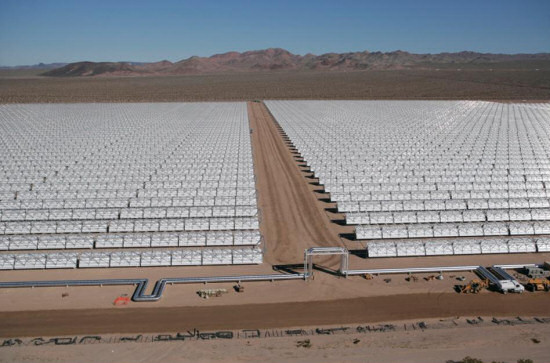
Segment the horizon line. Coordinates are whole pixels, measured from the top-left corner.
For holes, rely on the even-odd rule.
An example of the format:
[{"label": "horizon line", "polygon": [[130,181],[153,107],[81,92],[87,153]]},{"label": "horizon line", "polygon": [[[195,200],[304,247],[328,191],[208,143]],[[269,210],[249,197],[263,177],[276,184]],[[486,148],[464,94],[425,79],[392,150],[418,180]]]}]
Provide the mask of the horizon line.
[{"label": "horizon line", "polygon": [[278,47],[268,47],[268,48],[240,51],[232,50],[219,53],[214,53],[210,55],[193,55],[188,57],[173,61],[166,59],[148,61],[130,60],[123,61],[119,60],[103,60],[97,61],[83,60],[68,62],[70,61],[41,62],[30,64],[6,65],[0,64],[0,68],[8,68],[29,67],[38,66],[41,64],[47,65],[54,64],[66,64],[87,62],[96,63],[156,63],[166,61],[174,63],[190,59],[195,57],[202,58],[207,58],[230,53],[237,53],[241,54],[251,52],[257,52],[269,50],[282,50],[294,55],[303,57],[307,55],[320,56],[328,54],[365,53],[363,52],[374,53],[381,53],[385,54],[399,52],[420,55],[454,54],[463,53],[472,53],[498,55],[533,55],[550,54],[550,51],[538,52],[501,53],[482,52],[469,50],[453,51],[444,51],[433,53],[417,53],[405,50],[399,49],[388,51],[382,51],[378,50],[370,51],[366,49],[364,50],[349,51],[343,52],[327,52],[319,54],[309,53],[302,54],[300,53],[294,53],[284,48]]}]

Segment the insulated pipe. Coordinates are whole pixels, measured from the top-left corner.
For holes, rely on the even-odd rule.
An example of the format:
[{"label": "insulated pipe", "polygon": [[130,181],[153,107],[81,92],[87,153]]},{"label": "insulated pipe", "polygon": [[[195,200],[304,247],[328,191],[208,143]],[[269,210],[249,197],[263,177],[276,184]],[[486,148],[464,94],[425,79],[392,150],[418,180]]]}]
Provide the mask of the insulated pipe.
[{"label": "insulated pipe", "polygon": [[[167,283],[174,284],[207,283],[254,281],[265,281],[286,280],[307,279],[311,276],[307,269],[307,259],[304,265],[306,269],[305,273],[283,274],[251,275],[207,277],[171,278],[164,278],[157,281],[151,294],[147,295],[145,294],[148,284],[148,279],[109,279],[87,280],[60,280],[36,281],[0,282],[0,288],[35,287],[85,286],[114,285],[137,285],[132,296],[132,300],[136,302],[157,301],[161,298]],[[444,272],[472,271],[482,269],[486,269],[482,266],[445,266],[441,267],[431,267],[387,269],[351,270],[345,269],[340,272],[344,275],[377,274],[392,274]],[[528,266],[540,266],[536,264],[514,264],[510,265],[493,265],[503,269],[509,269],[522,268]]]},{"label": "insulated pipe", "polygon": [[529,267],[540,267],[543,265],[535,264],[509,264],[505,265],[493,265],[493,267],[497,267],[503,269],[517,269]]},{"label": "insulated pipe", "polygon": [[203,283],[236,282],[249,281],[247,282],[258,281],[293,280],[307,278],[306,274],[299,273],[297,274],[285,274],[252,275],[230,276],[207,277],[171,278],[164,278],[157,281],[150,296],[145,294],[148,284],[148,279],[109,279],[87,280],[60,280],[36,281],[0,282],[0,288],[35,287],[85,286],[116,285],[137,285],[132,296],[132,300],[136,302],[156,301],[161,298],[167,283],[176,284]]},{"label": "insulated pipe", "polygon": [[417,273],[444,272],[471,271],[475,270],[480,266],[444,266],[442,267],[424,267],[389,269],[379,269],[357,270],[348,270],[347,273],[349,275],[372,274],[394,274]]},{"label": "insulated pipe", "polygon": [[[441,267],[432,267],[410,268],[388,269],[381,269],[359,270],[351,270],[343,271],[350,275],[357,275],[369,273],[370,274],[393,274],[416,273],[444,272],[472,271],[476,270],[483,266],[445,266]],[[530,266],[540,266],[536,264],[510,264],[508,265],[495,265],[492,267],[497,267],[503,269],[513,269],[522,268]]]}]

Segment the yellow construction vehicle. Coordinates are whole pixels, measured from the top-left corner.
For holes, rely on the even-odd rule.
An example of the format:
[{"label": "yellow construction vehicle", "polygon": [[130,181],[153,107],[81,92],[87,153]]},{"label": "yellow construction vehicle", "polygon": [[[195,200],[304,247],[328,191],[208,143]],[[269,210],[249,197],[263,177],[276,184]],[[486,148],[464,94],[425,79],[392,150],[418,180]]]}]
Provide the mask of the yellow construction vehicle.
[{"label": "yellow construction vehicle", "polygon": [[526,284],[526,288],[531,291],[550,291],[550,282],[548,279],[544,278],[532,278],[534,279],[529,279],[527,283]]},{"label": "yellow construction vehicle", "polygon": [[459,292],[462,293],[471,293],[476,294],[480,292],[483,288],[488,288],[489,284],[488,280],[476,279],[472,280],[467,284],[465,285],[458,285],[457,287]]}]

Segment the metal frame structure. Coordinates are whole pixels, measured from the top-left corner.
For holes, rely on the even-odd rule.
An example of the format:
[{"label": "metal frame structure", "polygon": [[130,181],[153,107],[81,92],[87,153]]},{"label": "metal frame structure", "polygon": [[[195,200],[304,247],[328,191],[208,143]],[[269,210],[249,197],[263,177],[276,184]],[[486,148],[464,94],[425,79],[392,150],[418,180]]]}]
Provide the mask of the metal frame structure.
[{"label": "metal frame structure", "polygon": [[316,256],[337,255],[341,256],[340,266],[338,271],[340,274],[347,275],[348,268],[349,262],[349,254],[348,250],[342,247],[314,247],[307,249],[304,253],[304,265],[305,277],[313,276],[313,257]]},{"label": "metal frame structure", "polygon": [[[132,297],[134,302],[145,302],[158,301],[161,297],[167,284],[215,283],[228,282],[279,281],[303,279],[307,280],[313,276],[313,256],[341,255],[341,265],[337,273],[343,276],[371,274],[375,275],[386,274],[436,273],[466,271],[480,271],[483,275],[488,274],[491,281],[495,282],[499,280],[482,266],[455,266],[402,268],[392,269],[377,269],[353,270],[349,269],[349,253],[344,247],[315,247],[304,251],[304,273],[254,275],[227,276],[209,277],[165,278],[158,280],[155,285],[151,294],[145,294],[148,284],[148,279],[114,279],[80,280],[30,281],[8,282],[0,282],[0,288],[43,287],[72,286],[131,285],[137,285]],[[511,276],[503,272],[503,269],[521,268],[539,265],[533,264],[521,264],[511,265],[494,265],[493,268],[505,276]],[[501,286],[501,281],[496,285]]]}]

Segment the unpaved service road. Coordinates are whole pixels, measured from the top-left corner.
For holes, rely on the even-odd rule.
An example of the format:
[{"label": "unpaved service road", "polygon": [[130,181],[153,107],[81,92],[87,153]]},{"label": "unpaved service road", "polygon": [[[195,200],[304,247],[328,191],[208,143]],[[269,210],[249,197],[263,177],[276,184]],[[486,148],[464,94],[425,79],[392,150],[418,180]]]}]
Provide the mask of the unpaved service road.
[{"label": "unpaved service road", "polygon": [[372,297],[341,300],[286,303],[199,307],[183,307],[148,309],[103,309],[52,311],[18,312],[0,313],[0,337],[53,336],[79,334],[132,333],[183,331],[196,328],[202,330],[214,329],[221,330],[251,329],[377,322],[396,320],[465,316],[547,316],[550,302],[550,294],[499,295],[494,293],[482,293],[478,295],[462,295],[450,293],[441,294],[416,294]]},{"label": "unpaved service road", "polygon": [[[123,343],[77,344],[58,346],[50,344],[2,347],[0,357],[1,363],[26,362],[55,362],[110,363],[130,362],[137,363],[165,362],[174,363],[180,362],[203,363],[219,362],[306,363],[332,363],[336,362],[357,363],[433,363],[458,362],[469,356],[487,362],[516,362],[524,358],[539,363],[549,361],[548,345],[550,334],[550,324],[531,324],[498,325],[491,323],[491,316],[483,317],[486,323],[470,325],[465,320],[476,318],[447,319],[442,323],[439,319],[425,320],[428,329],[418,329],[418,321],[392,322],[401,329],[383,332],[355,331],[357,327],[353,326],[343,334],[312,334],[310,329],[308,335],[287,335],[285,330],[267,330],[259,333],[271,333],[269,337],[259,338],[143,342],[147,338],[154,339],[154,335],[143,334],[141,342]],[[307,338],[310,342],[307,348],[302,345]],[[284,336],[272,337],[279,332]],[[341,330],[342,324],[334,327]],[[290,331],[300,331],[302,327]],[[27,342],[32,338],[22,339]]]},{"label": "unpaved service road", "polygon": [[[257,180],[256,184],[259,197],[259,206],[261,210],[261,230],[267,247],[265,257],[266,262],[273,264],[290,264],[302,261],[305,248],[317,246],[341,246],[342,243],[338,234],[337,225],[331,222],[322,205],[315,196],[312,186],[308,183],[289,148],[284,142],[280,131],[264,104],[255,102],[248,102],[248,109],[252,138],[255,172]],[[329,262],[338,262],[333,257]]]}]

